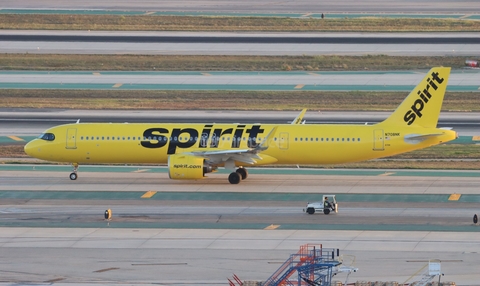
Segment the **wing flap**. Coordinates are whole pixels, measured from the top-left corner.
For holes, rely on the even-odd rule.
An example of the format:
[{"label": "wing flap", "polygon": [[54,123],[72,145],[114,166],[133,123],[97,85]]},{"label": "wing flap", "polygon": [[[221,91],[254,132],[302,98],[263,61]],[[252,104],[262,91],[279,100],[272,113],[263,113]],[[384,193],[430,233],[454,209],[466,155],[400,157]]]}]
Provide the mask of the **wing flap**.
[{"label": "wing flap", "polygon": [[212,164],[218,165],[223,163],[229,160],[233,160],[239,162],[247,164],[261,164],[274,163],[278,160],[275,158],[261,153],[269,148],[270,142],[272,141],[278,127],[274,127],[262,141],[262,142],[253,148],[239,149],[231,150],[233,149],[213,150],[200,150],[189,152],[189,154],[196,156],[205,158],[207,160]]}]

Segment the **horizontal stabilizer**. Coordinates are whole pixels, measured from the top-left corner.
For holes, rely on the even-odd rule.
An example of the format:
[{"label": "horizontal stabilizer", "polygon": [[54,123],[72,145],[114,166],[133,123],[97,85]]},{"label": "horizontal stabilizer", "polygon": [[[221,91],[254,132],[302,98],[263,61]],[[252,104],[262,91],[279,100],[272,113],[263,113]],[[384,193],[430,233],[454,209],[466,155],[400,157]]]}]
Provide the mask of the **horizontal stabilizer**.
[{"label": "horizontal stabilizer", "polygon": [[443,135],[442,133],[436,133],[432,134],[421,134],[423,135],[418,134],[414,134],[406,135],[404,138],[405,142],[408,143],[414,144],[419,143],[428,139]]}]

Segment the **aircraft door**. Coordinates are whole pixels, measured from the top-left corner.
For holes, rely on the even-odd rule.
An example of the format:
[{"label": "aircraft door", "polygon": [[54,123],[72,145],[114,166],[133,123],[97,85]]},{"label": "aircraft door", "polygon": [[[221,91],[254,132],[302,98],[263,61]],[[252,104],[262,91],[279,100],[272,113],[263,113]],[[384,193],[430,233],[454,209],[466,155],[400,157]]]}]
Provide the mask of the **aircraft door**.
[{"label": "aircraft door", "polygon": [[383,151],[384,149],[384,130],[382,129],[375,129],[374,132],[374,143],[373,150],[376,151]]},{"label": "aircraft door", "polygon": [[66,147],[66,149],[76,149],[76,135],[77,129],[75,128],[71,128],[67,129]]},{"label": "aircraft door", "polygon": [[279,138],[279,149],[284,150],[288,150],[289,146],[289,133],[283,132],[281,132]]}]

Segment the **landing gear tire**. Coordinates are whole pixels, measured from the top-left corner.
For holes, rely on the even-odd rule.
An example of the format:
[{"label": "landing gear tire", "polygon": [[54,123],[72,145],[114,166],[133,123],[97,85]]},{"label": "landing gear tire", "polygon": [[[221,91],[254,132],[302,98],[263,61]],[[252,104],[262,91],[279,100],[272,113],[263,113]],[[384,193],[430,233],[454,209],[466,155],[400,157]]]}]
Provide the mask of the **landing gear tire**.
[{"label": "landing gear tire", "polygon": [[78,178],[77,174],[78,168],[79,167],[78,163],[72,163],[73,168],[73,172],[69,175],[70,180],[76,180]]},{"label": "landing gear tire", "polygon": [[307,208],[306,212],[310,215],[314,214],[315,213],[315,209],[313,208]]},{"label": "landing gear tire", "polygon": [[241,167],[242,168],[238,168],[236,171],[236,173],[240,174],[242,180],[245,180],[248,176],[248,172],[245,168]]},{"label": "landing gear tire", "polygon": [[241,180],[242,176],[238,173],[236,172],[234,172],[229,175],[228,179],[231,184],[239,184]]}]

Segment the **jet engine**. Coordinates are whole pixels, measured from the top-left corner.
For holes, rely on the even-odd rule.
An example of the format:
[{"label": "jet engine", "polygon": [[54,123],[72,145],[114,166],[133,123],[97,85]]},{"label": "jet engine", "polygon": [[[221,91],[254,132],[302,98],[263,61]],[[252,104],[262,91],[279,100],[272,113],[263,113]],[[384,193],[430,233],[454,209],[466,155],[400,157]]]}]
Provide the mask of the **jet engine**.
[{"label": "jet engine", "polygon": [[200,179],[204,178],[206,173],[209,173],[215,170],[214,168],[206,163],[204,158],[199,157],[191,155],[176,154],[169,156],[168,161],[169,177],[172,179]]}]

